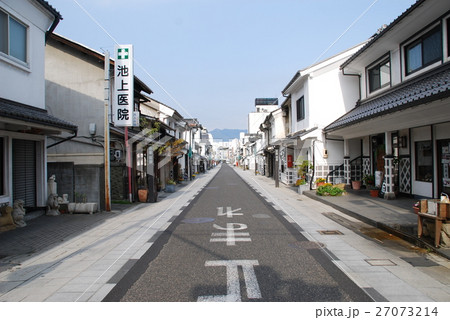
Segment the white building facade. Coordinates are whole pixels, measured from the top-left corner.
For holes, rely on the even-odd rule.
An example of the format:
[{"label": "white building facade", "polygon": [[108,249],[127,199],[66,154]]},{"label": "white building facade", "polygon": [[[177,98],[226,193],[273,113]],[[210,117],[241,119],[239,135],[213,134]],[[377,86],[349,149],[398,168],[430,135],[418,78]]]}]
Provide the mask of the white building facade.
[{"label": "white building facade", "polygon": [[[394,198],[399,193],[421,197],[437,198],[441,192],[450,192],[450,175],[449,171],[450,147],[450,51],[450,3],[442,1],[419,0],[389,25],[370,40],[365,46],[346,61],[341,67],[343,73],[359,80],[361,95],[359,102],[346,106],[352,110],[323,129],[327,136],[344,139],[344,161],[348,163],[345,175],[346,181],[357,179],[353,171],[362,171],[362,175],[367,174],[381,175],[382,189],[385,198]],[[361,157],[363,161],[360,169],[353,168],[351,161],[354,156]]]},{"label": "white building facade", "polygon": [[47,196],[47,137],[52,136],[63,136],[76,134],[77,126],[68,121],[54,117],[48,114],[46,107],[44,70],[45,66],[45,46],[47,38],[60,21],[61,17],[59,13],[45,1],[18,0],[0,0],[0,34],[0,73],[2,77],[2,84],[0,91],[0,205],[12,205],[15,200],[24,200],[24,206],[30,209],[43,208],[46,204]]},{"label": "white building facade", "polygon": [[297,72],[281,93],[288,98],[282,104],[284,115],[290,120],[286,127],[289,132],[286,139],[280,143],[280,151],[283,157],[281,163],[287,166],[289,170],[296,170],[303,161],[308,161],[313,166],[305,180],[313,186],[314,179],[327,177],[328,173],[336,169],[342,164],[343,154],[343,139],[327,139],[322,133],[322,129],[328,124],[344,114],[349,106],[357,101],[359,97],[358,81],[357,77],[346,77],[339,68],[341,64],[359,49],[363,45],[358,45],[334,56]]}]

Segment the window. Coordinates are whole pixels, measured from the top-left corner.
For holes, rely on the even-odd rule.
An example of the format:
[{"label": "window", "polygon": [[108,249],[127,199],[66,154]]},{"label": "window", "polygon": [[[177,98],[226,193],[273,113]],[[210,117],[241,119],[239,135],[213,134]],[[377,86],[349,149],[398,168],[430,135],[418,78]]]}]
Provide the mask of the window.
[{"label": "window", "polygon": [[297,121],[299,121],[305,119],[305,111],[304,100],[304,96],[302,96],[302,97],[298,99],[296,103],[297,113]]},{"label": "window", "polygon": [[369,92],[372,92],[384,87],[390,85],[390,63],[389,59],[386,59],[372,67],[368,70],[369,82]]},{"label": "window", "polygon": [[408,75],[416,71],[434,63],[442,59],[442,37],[441,26],[439,25],[415,41],[405,47],[406,67],[406,74]]},{"label": "window", "polygon": [[416,161],[416,181],[432,182],[433,174],[433,158],[432,141],[421,141],[415,143]]},{"label": "window", "polygon": [[22,61],[26,63],[27,57],[27,27],[23,24],[9,15],[2,11],[0,11],[0,52],[6,54]]}]

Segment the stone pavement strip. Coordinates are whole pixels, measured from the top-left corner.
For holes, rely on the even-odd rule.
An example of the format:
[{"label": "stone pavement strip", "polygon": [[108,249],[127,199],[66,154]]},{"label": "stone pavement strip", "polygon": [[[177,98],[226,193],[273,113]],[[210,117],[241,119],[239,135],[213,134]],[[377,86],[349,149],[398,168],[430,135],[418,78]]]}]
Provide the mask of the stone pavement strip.
[{"label": "stone pavement strip", "polygon": [[371,230],[376,229],[371,226],[339,211],[330,206],[299,194],[280,183],[280,187],[276,188],[273,180],[259,175],[255,176],[251,171],[244,171],[236,168],[237,173],[273,205],[275,209],[283,211],[288,220],[301,226],[303,235],[311,241],[319,243],[323,249],[340,269],[346,273],[356,284],[365,289],[376,301],[415,302],[431,302],[435,301],[450,302],[450,264],[449,260],[439,255],[420,250],[403,240],[397,239],[394,245],[387,245],[391,240],[381,240],[367,236],[358,230]]},{"label": "stone pavement strip", "polygon": [[[48,301],[68,302],[77,301],[101,301],[114,286],[125,272],[148,250],[160,232],[166,229],[171,222],[214,176],[218,169],[213,169],[206,174],[200,175],[193,181],[176,192],[168,195],[157,203],[139,205],[131,210],[118,214],[110,213],[111,217],[102,219],[98,213],[98,220],[91,228],[45,250],[39,245],[32,249],[38,252],[30,253],[28,248],[24,248],[23,253],[12,257],[8,257],[9,268],[0,269],[0,301],[16,302],[21,301],[31,301],[35,302]],[[36,232],[36,242],[46,242],[45,238],[57,230],[48,231],[45,227],[41,227],[41,234]],[[76,214],[71,217],[77,220]]]}]

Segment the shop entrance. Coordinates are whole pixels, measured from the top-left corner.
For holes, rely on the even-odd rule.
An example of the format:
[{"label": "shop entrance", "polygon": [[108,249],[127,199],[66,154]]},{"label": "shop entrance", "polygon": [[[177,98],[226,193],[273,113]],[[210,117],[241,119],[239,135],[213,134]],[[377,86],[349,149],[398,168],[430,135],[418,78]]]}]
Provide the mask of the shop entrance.
[{"label": "shop entrance", "polygon": [[439,196],[443,192],[450,196],[450,138],[445,140],[437,140],[438,150],[438,190]]}]

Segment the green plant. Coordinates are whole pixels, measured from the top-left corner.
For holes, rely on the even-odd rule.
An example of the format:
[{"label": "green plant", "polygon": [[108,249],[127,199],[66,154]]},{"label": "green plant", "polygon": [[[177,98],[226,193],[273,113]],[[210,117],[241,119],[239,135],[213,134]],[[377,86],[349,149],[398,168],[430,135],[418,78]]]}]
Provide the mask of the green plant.
[{"label": "green plant", "polygon": [[323,178],[319,178],[315,180],[315,182],[316,184],[321,183],[325,183],[326,181],[327,180]]},{"label": "green plant", "polygon": [[167,181],[167,184],[171,185],[175,185],[177,183],[173,180],[171,179]]},{"label": "green plant", "polygon": [[306,184],[306,180],[304,179],[297,179],[296,183],[294,184],[297,186],[301,185],[305,185]]},{"label": "green plant", "polygon": [[345,191],[337,187],[335,187],[331,185],[325,185],[317,188],[316,194],[320,196],[339,196],[343,194],[344,192]]},{"label": "green plant", "polygon": [[366,175],[368,174],[364,175],[363,180],[366,185],[374,185],[375,183],[375,179],[373,175]]},{"label": "green plant", "polygon": [[304,179],[309,170],[311,170],[313,167],[309,160],[305,160],[297,159],[296,165],[297,167],[297,172],[299,177]]}]

